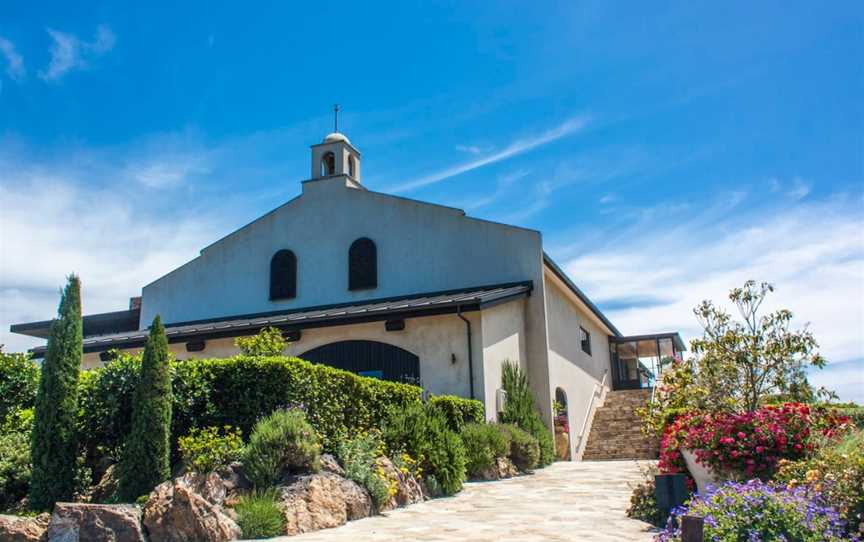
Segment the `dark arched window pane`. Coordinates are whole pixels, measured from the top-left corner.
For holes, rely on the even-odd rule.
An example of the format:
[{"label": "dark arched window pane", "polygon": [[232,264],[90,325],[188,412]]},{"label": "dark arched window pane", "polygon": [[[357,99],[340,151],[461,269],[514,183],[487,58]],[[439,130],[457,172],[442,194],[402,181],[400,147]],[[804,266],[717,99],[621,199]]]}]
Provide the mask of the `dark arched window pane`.
[{"label": "dark arched window pane", "polygon": [[321,162],[321,176],[330,176],[335,174],[335,156],[333,152],[328,152],[323,155]]},{"label": "dark arched window pane", "polygon": [[357,290],[375,288],[377,287],[377,252],[375,243],[371,240],[367,238],[361,238],[353,242],[349,250],[349,290]]},{"label": "dark arched window pane", "polygon": [[289,250],[284,249],[276,252],[271,261],[270,276],[270,300],[287,299],[296,297],[297,262],[294,253]]}]

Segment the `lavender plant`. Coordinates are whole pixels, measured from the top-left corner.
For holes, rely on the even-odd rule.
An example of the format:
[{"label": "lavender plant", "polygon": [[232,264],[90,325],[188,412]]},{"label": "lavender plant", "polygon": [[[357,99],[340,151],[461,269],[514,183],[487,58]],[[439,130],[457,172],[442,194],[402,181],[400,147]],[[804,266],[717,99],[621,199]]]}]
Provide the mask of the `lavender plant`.
[{"label": "lavender plant", "polygon": [[679,518],[685,515],[696,515],[704,518],[704,539],[714,542],[766,542],[770,541],[801,542],[837,542],[850,540],[860,542],[859,537],[846,535],[845,524],[838,511],[826,503],[820,496],[805,488],[789,488],[754,479],[743,483],[727,482],[691,499],[688,505],[674,510],[667,526],[656,538],[656,542],[680,542]]}]

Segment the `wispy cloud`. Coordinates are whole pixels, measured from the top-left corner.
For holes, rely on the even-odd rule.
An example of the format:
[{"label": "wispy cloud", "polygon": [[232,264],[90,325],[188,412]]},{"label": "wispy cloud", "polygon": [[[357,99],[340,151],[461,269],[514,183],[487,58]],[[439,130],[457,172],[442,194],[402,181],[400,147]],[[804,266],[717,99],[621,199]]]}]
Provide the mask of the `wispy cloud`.
[{"label": "wispy cloud", "polygon": [[[608,303],[608,315],[623,332],[636,334],[680,329],[686,340],[701,333],[691,309],[703,298],[724,302],[729,290],[749,279],[773,281],[777,288],[766,308],[787,307],[795,313],[798,325],[809,323],[821,345],[822,353],[832,362],[859,359],[864,348],[864,305],[854,300],[864,299],[864,226],[860,195],[838,194],[831,198],[788,205],[759,205],[730,212],[732,203],[725,197],[695,213],[646,212],[623,223],[619,221],[587,234],[593,242],[574,241],[573,247],[581,251],[593,246],[590,252],[564,259],[569,273],[601,307]],[[626,300],[640,300],[647,296],[665,301],[652,306],[627,305]],[[563,243],[551,252],[568,254],[568,243]]]},{"label": "wispy cloud", "polygon": [[22,57],[17,51],[13,43],[7,39],[0,37],[0,52],[6,61],[6,72],[9,77],[14,80],[19,80],[23,78],[25,74],[24,62]]},{"label": "wispy cloud", "polygon": [[406,192],[434,184],[470,171],[508,159],[550,143],[580,131],[589,123],[589,116],[576,116],[557,126],[540,134],[514,141],[501,150],[480,158],[439,171],[391,188],[389,190],[396,193]]},{"label": "wispy cloud", "polygon": [[479,154],[489,152],[492,150],[492,146],[466,145],[456,145],[455,148],[458,151],[476,155]]},{"label": "wispy cloud", "polygon": [[113,49],[117,38],[108,27],[100,24],[93,42],[85,42],[74,35],[49,28],[46,30],[53,42],[51,49],[51,59],[46,69],[40,73],[40,77],[47,81],[57,81],[72,70],[86,68],[91,60],[99,57]]}]

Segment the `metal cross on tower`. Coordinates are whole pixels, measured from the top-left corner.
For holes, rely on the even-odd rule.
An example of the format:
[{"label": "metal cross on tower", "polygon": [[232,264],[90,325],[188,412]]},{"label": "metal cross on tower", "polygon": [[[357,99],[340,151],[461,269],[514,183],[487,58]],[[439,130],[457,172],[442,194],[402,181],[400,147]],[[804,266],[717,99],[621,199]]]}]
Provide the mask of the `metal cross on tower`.
[{"label": "metal cross on tower", "polygon": [[338,118],[339,106],[338,104],[334,104],[333,111],[334,109],[334,132],[338,132]]}]

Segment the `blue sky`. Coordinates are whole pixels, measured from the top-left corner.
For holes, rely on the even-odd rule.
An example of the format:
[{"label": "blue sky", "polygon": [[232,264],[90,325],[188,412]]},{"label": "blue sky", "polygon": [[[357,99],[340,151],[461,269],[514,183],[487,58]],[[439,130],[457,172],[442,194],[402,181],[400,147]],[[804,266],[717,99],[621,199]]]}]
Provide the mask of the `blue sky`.
[{"label": "blue sky", "polygon": [[331,104],[342,104],[341,127],[364,154],[364,183],[372,189],[464,208],[470,215],[540,229],[548,250],[626,334],[677,329],[688,338],[699,332],[690,310],[703,297],[718,300],[747,277],[776,283],[773,305],[789,307],[813,329],[832,365],[813,379],[838,389],[843,397],[864,400],[864,48],[864,9],[859,2],[760,2],[625,4],[569,2],[553,3],[263,3],[244,8],[203,3],[148,3],[144,6],[93,2],[87,7],[65,3],[38,8],[22,3],[4,6],[0,37],[0,342],[19,350],[34,343],[8,333],[8,324],[52,316],[64,275],[73,269],[83,276],[86,312],[120,309],[141,286],[194,256],[201,247],[297,194],[308,173],[308,148],[332,128]]}]

